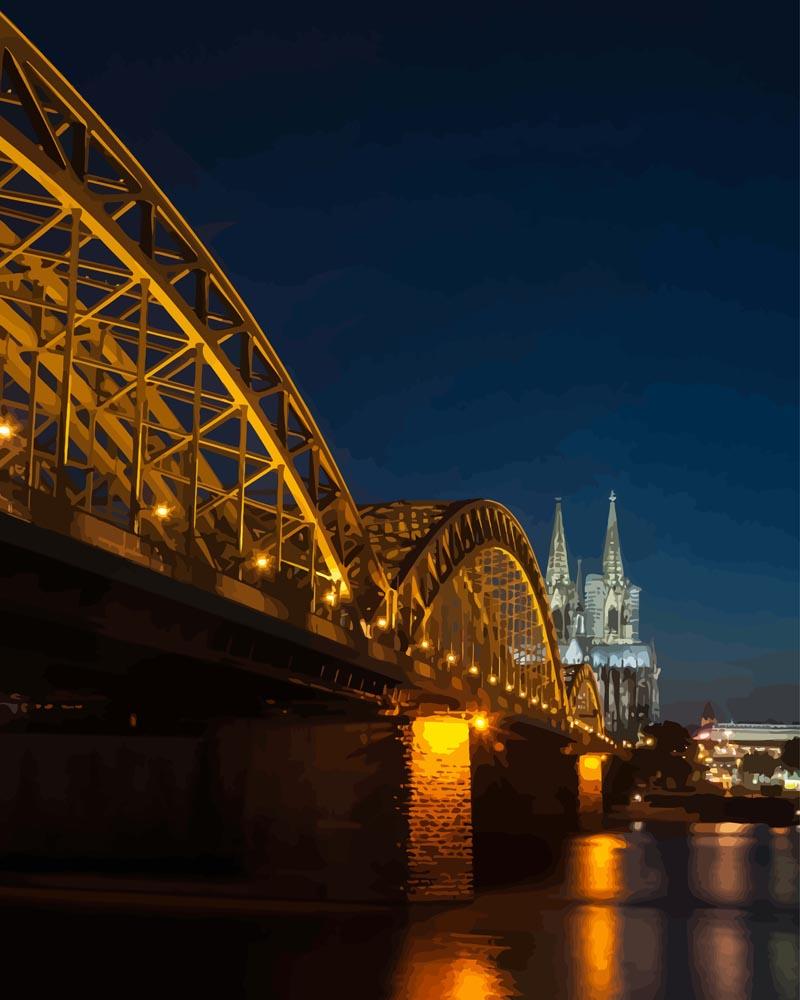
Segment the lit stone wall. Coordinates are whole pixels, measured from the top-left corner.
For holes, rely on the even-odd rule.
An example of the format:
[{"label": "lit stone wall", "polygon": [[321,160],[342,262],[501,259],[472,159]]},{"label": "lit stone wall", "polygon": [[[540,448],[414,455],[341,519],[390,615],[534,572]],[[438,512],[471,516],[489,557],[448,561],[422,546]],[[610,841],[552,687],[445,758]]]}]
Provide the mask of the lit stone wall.
[{"label": "lit stone wall", "polygon": [[438,716],[418,719],[402,727],[401,736],[404,744],[407,775],[405,810],[408,827],[406,896],[411,901],[469,899],[473,892],[473,864],[471,798],[471,774],[468,724],[464,720]]},{"label": "lit stone wall", "polygon": [[578,774],[579,808],[582,815],[597,813],[602,813],[603,805],[603,767],[604,755],[596,754],[586,754],[578,757]]}]

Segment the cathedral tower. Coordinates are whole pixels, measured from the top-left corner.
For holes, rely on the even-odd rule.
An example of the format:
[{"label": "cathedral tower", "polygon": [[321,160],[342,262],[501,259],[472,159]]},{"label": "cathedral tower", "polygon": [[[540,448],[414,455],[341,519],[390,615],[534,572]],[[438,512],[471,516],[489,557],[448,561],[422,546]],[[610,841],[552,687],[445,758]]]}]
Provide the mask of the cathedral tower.
[{"label": "cathedral tower", "polygon": [[546,578],[562,662],[567,671],[588,662],[594,670],[603,704],[607,731],[619,738],[635,740],[645,724],[659,719],[659,669],[654,642],[641,642],[639,635],[640,588],[625,577],[616,504],[616,493],[609,495],[609,508],[601,561],[601,572],[587,574],[584,582],[582,563],[578,561],[576,582],[573,586],[570,574],[561,503],[557,500]]},{"label": "cathedral tower", "polygon": [[563,641],[572,635],[575,599],[575,588],[571,580],[561,504],[561,498],[556,498],[555,514],[546,574],[546,584],[550,597],[551,609],[558,639]]}]

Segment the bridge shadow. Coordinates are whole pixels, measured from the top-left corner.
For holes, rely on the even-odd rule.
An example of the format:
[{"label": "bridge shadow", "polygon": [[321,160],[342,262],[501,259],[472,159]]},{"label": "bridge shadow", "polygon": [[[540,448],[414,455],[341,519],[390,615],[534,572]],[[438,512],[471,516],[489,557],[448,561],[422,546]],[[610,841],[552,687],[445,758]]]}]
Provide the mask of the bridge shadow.
[{"label": "bridge shadow", "polygon": [[558,878],[563,868],[563,845],[567,836],[578,829],[577,776],[573,758],[567,758],[561,752],[562,742],[555,734],[524,725],[506,731],[504,752],[497,754],[478,748],[474,754],[473,775],[473,834],[475,883],[478,888],[499,887],[525,881],[547,882]]}]

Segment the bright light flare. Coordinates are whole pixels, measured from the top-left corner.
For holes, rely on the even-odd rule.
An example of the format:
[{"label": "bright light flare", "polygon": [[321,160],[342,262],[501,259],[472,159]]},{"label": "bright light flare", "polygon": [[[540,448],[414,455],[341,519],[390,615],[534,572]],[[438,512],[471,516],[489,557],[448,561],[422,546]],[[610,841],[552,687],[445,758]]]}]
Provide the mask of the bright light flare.
[{"label": "bright light flare", "polygon": [[489,722],[485,713],[480,712],[474,715],[472,721],[473,728],[479,732],[484,732],[488,730],[489,726]]},{"label": "bright light flare", "polygon": [[166,520],[172,514],[172,508],[166,502],[159,502],[153,509],[153,515],[160,520]]}]

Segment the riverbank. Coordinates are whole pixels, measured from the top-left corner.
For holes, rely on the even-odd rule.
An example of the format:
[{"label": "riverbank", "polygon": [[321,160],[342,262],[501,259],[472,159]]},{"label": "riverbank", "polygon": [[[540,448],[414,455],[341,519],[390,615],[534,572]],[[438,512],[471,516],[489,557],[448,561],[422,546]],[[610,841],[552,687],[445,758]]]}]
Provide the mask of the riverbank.
[{"label": "riverbank", "polygon": [[783,828],[797,825],[800,796],[775,797],[756,795],[723,795],[686,792],[652,792],[646,794],[641,801],[613,807],[610,812],[612,818],[641,822],[660,821],[716,823],[761,823],[771,827]]}]

